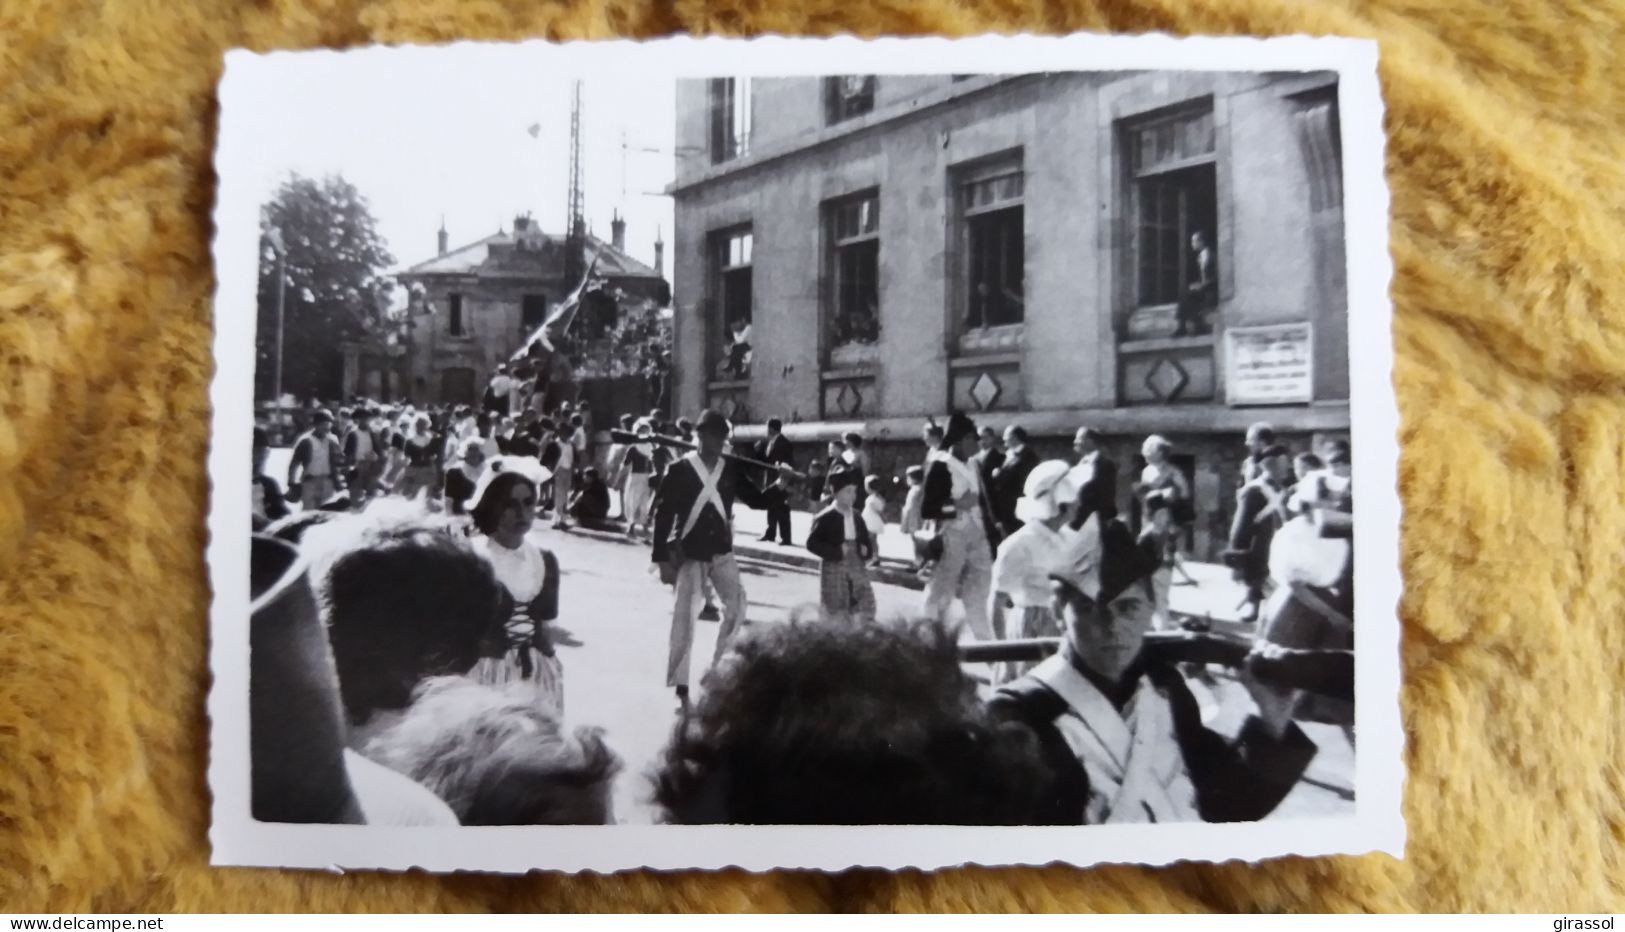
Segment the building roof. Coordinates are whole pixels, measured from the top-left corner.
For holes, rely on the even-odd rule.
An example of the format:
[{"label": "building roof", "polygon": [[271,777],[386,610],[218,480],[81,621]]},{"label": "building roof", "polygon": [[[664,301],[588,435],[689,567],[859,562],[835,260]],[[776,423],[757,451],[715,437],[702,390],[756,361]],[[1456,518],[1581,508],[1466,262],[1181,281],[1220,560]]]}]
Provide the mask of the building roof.
[{"label": "building roof", "polygon": [[[521,249],[521,238],[512,233],[500,232],[398,271],[397,276],[414,278],[444,275],[508,278],[558,278],[563,275],[565,236],[544,233],[526,237]],[[586,238],[588,255],[597,255],[597,275],[609,279],[659,279],[663,277],[652,268],[589,233]]]}]

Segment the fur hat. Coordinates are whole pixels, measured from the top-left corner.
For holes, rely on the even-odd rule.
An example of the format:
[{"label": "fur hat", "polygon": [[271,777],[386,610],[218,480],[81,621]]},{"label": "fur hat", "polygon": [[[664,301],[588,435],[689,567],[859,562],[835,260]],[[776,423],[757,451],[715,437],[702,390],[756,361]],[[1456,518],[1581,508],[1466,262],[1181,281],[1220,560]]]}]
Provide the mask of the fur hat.
[{"label": "fur hat", "polygon": [[693,428],[696,434],[710,434],[717,437],[726,438],[731,431],[731,426],[725,417],[717,411],[710,409],[705,409],[700,414],[697,422]]},{"label": "fur hat", "polygon": [[831,470],[826,479],[826,489],[832,494],[846,487],[859,485],[862,480],[861,470],[853,467],[842,465]]},{"label": "fur hat", "polygon": [[955,411],[950,417],[944,432],[943,445],[952,446],[964,439],[976,435],[976,425],[970,417],[962,412]]}]

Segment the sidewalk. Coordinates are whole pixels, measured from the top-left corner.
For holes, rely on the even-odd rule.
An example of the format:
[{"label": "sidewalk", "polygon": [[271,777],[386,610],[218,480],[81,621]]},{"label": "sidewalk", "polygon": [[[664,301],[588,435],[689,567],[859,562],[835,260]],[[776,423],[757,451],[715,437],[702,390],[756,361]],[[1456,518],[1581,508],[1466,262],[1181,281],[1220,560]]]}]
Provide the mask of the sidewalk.
[{"label": "sidewalk", "polygon": [[[1176,616],[1202,618],[1227,626],[1234,625],[1233,633],[1252,633],[1253,626],[1239,623],[1239,609],[1245,595],[1245,588],[1233,579],[1230,570],[1221,564],[1185,561],[1182,565],[1195,585],[1183,581],[1177,573],[1170,594],[1170,608]],[[735,538],[734,549],[741,558],[775,564],[817,569],[820,561],[805,549],[804,543],[810,530],[813,515],[799,511],[791,511],[791,544],[787,546],[760,540],[766,528],[766,513],[753,509],[739,508],[734,515]],[[888,524],[878,540],[882,566],[870,574],[876,581],[922,591],[925,583],[910,569],[914,556],[912,540],[895,524]],[[619,495],[612,490],[612,514],[619,514]],[[586,530],[582,533],[597,534],[605,532]]]}]

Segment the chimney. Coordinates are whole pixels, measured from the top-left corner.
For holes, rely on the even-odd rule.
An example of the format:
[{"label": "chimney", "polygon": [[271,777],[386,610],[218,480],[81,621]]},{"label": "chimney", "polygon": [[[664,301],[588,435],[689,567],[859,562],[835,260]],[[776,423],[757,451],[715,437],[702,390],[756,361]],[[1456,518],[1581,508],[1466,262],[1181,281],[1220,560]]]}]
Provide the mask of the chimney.
[{"label": "chimney", "polygon": [[613,216],[611,227],[612,233],[612,245],[617,251],[624,252],[626,247],[625,242],[626,223],[624,219],[620,217],[617,210]]},{"label": "chimney", "polygon": [[658,226],[657,229],[657,237],[654,246],[654,270],[657,275],[663,276],[663,264],[664,244]]},{"label": "chimney", "polygon": [[524,215],[516,215],[513,221],[513,227],[516,238],[527,231],[529,224],[529,217]]},{"label": "chimney", "polygon": [[444,216],[442,220],[438,234],[438,255],[443,256],[447,254],[448,250],[448,233],[445,227]]}]

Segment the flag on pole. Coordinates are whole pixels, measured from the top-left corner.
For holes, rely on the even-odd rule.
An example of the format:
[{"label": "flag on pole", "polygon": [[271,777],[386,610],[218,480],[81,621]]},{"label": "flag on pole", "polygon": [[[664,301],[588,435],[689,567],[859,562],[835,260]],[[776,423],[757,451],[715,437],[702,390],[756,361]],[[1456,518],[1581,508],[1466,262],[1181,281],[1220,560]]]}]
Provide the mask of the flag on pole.
[{"label": "flag on pole", "polygon": [[516,361],[527,354],[531,346],[538,343],[550,352],[556,351],[556,343],[571,327],[577,314],[583,297],[593,283],[592,277],[598,258],[596,253],[590,261],[578,287],[552,311],[543,323],[525,339],[512,359]]}]

